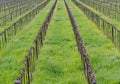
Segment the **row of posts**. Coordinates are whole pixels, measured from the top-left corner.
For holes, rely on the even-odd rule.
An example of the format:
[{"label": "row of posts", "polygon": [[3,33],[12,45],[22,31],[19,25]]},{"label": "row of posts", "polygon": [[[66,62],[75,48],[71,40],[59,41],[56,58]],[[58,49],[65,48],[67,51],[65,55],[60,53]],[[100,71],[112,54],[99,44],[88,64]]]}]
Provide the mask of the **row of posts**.
[{"label": "row of posts", "polygon": [[27,11],[34,7],[34,4],[31,2],[29,2],[25,5],[24,5],[18,9],[10,11],[9,13],[5,14],[1,17],[0,18],[0,26],[6,25],[8,23],[6,22],[13,21],[15,17],[19,17],[18,16],[23,14]]},{"label": "row of posts", "polygon": [[97,9],[96,10],[101,12],[107,16],[105,17],[116,19],[114,20],[120,21],[120,5],[116,5],[119,3],[115,3],[111,1],[97,0],[81,0],[82,2],[92,7],[93,8]]},{"label": "row of posts", "polygon": [[48,24],[49,24],[53,15],[54,10],[56,6],[57,0],[55,0],[55,1],[51,9],[50,10],[50,11],[47,16],[42,26],[41,26],[39,31],[33,43],[33,44],[30,49],[27,55],[26,54],[26,58],[24,64],[24,65],[20,74],[14,82],[14,84],[31,84],[31,82],[33,78],[33,73],[35,69],[35,60],[38,59],[39,52],[42,46],[43,46],[43,42],[45,38],[46,32],[48,28]]},{"label": "row of posts", "polygon": [[92,68],[90,64],[89,58],[84,45],[82,39],[82,38],[79,33],[76,23],[70,10],[66,2],[66,0],[64,0],[65,2],[65,3],[69,16],[73,29],[75,36],[77,44],[78,50],[81,55],[81,59],[83,63],[84,67],[84,73],[88,81],[88,84],[96,84],[96,79],[94,74],[92,70]]}]

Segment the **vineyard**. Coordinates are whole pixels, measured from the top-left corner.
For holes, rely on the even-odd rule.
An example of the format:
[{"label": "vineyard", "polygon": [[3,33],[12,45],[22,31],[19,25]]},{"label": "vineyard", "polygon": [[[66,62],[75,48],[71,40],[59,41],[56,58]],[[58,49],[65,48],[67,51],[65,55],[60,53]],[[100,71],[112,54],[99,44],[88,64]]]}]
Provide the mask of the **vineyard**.
[{"label": "vineyard", "polygon": [[0,84],[120,84],[120,35],[120,2],[119,0],[0,0]]}]

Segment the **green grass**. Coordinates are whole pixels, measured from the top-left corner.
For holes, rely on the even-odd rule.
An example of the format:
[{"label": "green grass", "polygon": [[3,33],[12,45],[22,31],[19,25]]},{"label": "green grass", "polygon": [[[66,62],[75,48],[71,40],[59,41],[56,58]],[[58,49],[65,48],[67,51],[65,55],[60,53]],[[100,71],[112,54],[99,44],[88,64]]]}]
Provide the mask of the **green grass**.
[{"label": "green grass", "polygon": [[118,27],[116,28],[120,29],[120,25],[119,21],[116,20],[105,16],[104,14],[98,11],[97,11],[93,8],[83,3],[79,0],[77,0],[78,2],[82,4],[86,7],[93,11],[94,12],[107,21],[114,25],[116,26],[114,27]]},{"label": "green grass", "polygon": [[0,76],[0,84],[13,84],[14,80],[18,75],[22,67],[24,62],[23,62],[25,59],[25,55],[26,55],[36,36],[39,29],[48,13],[54,1],[53,0],[40,12],[41,13],[37,15],[28,25],[23,27],[24,30],[20,31],[10,42],[6,44],[4,48],[1,49],[0,54],[0,73],[1,71]]},{"label": "green grass", "polygon": [[84,76],[82,64],[80,57],[80,56],[77,50],[76,45],[74,34],[72,30],[72,29],[69,18],[68,17],[67,12],[65,7],[64,2],[63,0],[60,1],[59,0],[56,8],[51,22],[48,29],[46,37],[43,48],[42,49],[40,52],[40,54],[39,58],[36,63],[36,69],[34,75],[32,84],[87,84],[87,82]]},{"label": "green grass", "polygon": [[100,32],[94,23],[93,23],[89,20],[88,19],[81,10],[76,7],[75,6],[71,1],[66,1],[68,2],[74,17],[78,26],[79,30],[84,42],[84,44],[86,48],[89,55],[90,61],[93,69],[96,75],[97,80],[97,84],[119,84],[120,82],[120,67],[119,69],[120,61],[120,56],[119,52],[114,46],[110,40]]}]

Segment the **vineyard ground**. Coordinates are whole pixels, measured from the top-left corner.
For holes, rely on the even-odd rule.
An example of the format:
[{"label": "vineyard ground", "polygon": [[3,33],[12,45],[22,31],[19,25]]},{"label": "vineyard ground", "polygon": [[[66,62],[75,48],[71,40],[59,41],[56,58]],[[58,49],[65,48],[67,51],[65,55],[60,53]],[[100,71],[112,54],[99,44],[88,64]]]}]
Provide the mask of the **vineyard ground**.
[{"label": "vineyard ground", "polygon": [[[65,5],[63,0],[58,0],[57,6],[56,7],[51,21],[48,27],[47,34],[42,48],[41,48],[38,60],[35,63],[35,71],[33,75],[33,79],[31,84],[87,84],[87,81],[84,74],[82,61],[81,60],[79,52],[77,51],[77,47],[74,34],[72,28],[72,26],[69,19]],[[95,73],[97,84],[119,84],[120,82],[120,67],[119,69],[120,61],[120,54],[118,50],[115,47],[111,40],[106,37],[97,27],[97,26],[88,19],[82,11],[73,4],[71,0],[66,0],[71,11],[77,24],[80,34],[81,35],[90,60],[90,64],[92,65],[93,72]],[[24,62],[25,56],[29,49],[39,29],[43,22],[51,7],[55,0],[51,0],[49,4],[30,22],[26,25],[24,25],[22,30],[12,39],[0,50],[0,73],[0,84],[13,84],[14,81],[19,74]],[[117,25],[119,23],[111,19],[111,22]],[[104,17],[104,15],[101,16]]]}]

